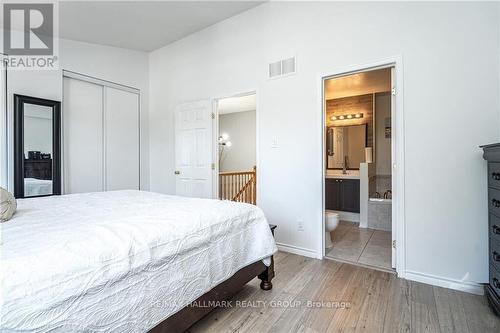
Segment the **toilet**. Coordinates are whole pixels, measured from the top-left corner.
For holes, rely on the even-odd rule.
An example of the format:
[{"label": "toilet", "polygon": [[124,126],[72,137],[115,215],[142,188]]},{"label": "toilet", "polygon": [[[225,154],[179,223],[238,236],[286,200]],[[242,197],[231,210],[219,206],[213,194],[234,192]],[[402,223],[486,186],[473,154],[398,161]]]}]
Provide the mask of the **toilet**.
[{"label": "toilet", "polygon": [[335,230],[339,223],[339,215],[338,213],[330,212],[325,212],[325,247],[330,249],[333,245],[330,232]]}]

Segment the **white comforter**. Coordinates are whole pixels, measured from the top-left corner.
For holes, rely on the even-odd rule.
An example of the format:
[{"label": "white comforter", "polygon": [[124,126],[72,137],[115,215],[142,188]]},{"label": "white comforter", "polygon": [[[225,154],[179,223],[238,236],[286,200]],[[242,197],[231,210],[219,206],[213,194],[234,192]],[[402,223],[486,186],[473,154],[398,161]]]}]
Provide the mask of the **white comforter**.
[{"label": "white comforter", "polygon": [[26,197],[35,196],[48,195],[52,194],[52,180],[46,180],[31,178],[25,178],[24,181],[24,196]]},{"label": "white comforter", "polygon": [[141,332],[150,329],[247,265],[266,258],[273,254],[277,249],[262,211],[255,206],[225,201],[185,198],[138,191],[117,191],[18,200],[18,209],[13,219],[2,224],[1,267],[1,331],[62,331]]}]

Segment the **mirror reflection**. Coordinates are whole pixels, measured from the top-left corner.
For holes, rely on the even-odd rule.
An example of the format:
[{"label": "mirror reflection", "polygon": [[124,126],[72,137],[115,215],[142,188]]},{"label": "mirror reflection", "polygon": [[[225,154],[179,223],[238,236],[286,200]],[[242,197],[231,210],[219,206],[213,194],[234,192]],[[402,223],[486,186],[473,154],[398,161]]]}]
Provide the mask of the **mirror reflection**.
[{"label": "mirror reflection", "polygon": [[24,196],[27,197],[53,194],[52,181],[52,152],[53,130],[52,107],[25,103],[24,108]]},{"label": "mirror reflection", "polygon": [[327,168],[332,169],[359,169],[360,163],[364,162],[365,157],[366,137],[367,139],[366,133],[367,129],[366,124],[361,125],[349,126],[333,126],[327,128]]},{"label": "mirror reflection", "polygon": [[61,195],[60,146],[60,102],[34,97],[14,94],[14,197],[20,198],[55,195]]}]

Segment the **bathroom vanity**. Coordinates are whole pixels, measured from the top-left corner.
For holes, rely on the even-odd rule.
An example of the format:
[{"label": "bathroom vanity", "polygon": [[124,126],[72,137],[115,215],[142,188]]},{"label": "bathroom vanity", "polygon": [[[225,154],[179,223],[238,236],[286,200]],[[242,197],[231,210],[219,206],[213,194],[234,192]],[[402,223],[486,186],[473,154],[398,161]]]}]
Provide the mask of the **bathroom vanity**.
[{"label": "bathroom vanity", "polygon": [[488,299],[489,303],[497,315],[500,315],[500,143],[482,146],[484,153],[483,157],[488,161],[488,193],[489,239],[489,283],[485,287],[485,292]]},{"label": "bathroom vanity", "polygon": [[327,177],[325,180],[325,208],[329,210],[343,211],[347,212],[360,213],[360,181],[358,176],[357,178],[353,177]]}]

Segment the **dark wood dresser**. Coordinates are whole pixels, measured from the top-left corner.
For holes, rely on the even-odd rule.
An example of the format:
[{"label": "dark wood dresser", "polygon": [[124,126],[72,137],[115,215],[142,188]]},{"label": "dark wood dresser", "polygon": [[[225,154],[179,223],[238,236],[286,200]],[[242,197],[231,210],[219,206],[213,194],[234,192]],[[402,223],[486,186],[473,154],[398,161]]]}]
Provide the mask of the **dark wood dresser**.
[{"label": "dark wood dresser", "polygon": [[500,143],[482,146],[484,151],[483,158],[488,161],[488,205],[489,227],[489,284],[486,285],[485,290],[486,295],[491,306],[497,315],[500,315]]},{"label": "dark wood dresser", "polygon": [[40,159],[36,160],[32,159],[24,159],[24,178],[33,178],[45,180],[52,180],[52,159]]}]

